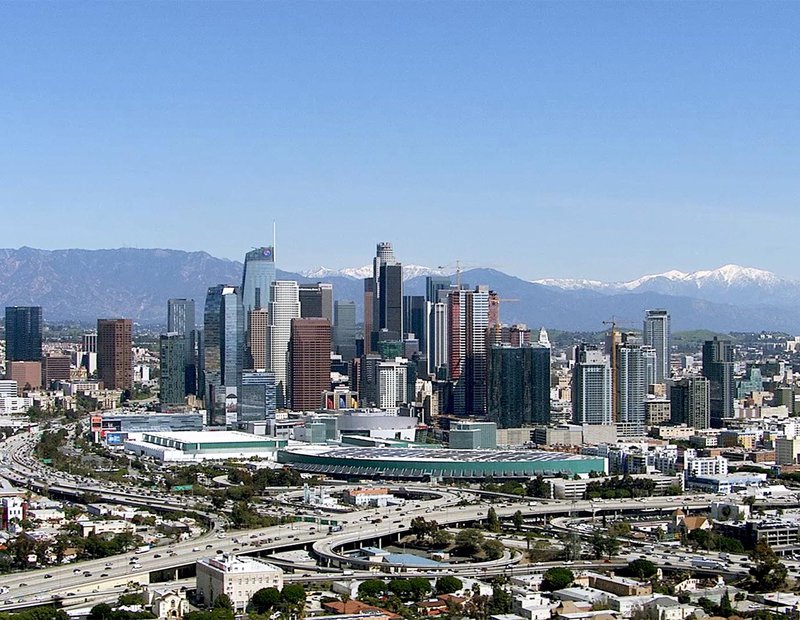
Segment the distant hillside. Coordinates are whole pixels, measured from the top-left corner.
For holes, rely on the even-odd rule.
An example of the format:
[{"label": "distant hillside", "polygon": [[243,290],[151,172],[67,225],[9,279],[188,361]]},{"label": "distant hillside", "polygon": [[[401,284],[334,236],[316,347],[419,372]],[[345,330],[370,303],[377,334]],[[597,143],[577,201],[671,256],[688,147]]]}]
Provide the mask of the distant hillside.
[{"label": "distant hillside", "polygon": [[[215,258],[207,253],[160,249],[60,250],[50,251],[25,248],[0,250],[0,305],[42,305],[46,321],[67,320],[93,322],[99,317],[129,317],[143,324],[164,325],[166,320],[166,300],[171,297],[190,297],[197,301],[198,321],[202,320],[202,307],[208,287],[219,283],[240,284],[242,268],[241,262]],[[650,308],[668,308],[672,316],[673,330],[707,329],[719,332],[773,330],[800,334],[800,314],[796,305],[740,305],[654,291],[600,291],[579,287],[570,289],[526,281],[491,269],[474,269],[461,273],[462,282],[471,286],[484,284],[499,292],[504,301],[500,307],[503,322],[523,322],[534,328],[544,327],[568,331],[596,331],[603,328],[602,321],[615,316],[621,326],[640,328],[644,311]],[[278,277],[303,282],[326,281],[333,285],[335,299],[348,299],[356,302],[360,318],[363,304],[363,282],[355,277],[331,273],[317,279],[279,270]],[[418,275],[405,283],[406,294],[424,294],[425,278]]]}]

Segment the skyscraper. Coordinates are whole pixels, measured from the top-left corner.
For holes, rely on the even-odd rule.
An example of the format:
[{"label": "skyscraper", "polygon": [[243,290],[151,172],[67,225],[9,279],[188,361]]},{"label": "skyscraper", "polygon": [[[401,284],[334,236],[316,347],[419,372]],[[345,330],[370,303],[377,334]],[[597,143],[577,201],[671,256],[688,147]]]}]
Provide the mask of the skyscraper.
[{"label": "skyscraper", "polygon": [[173,298],[168,300],[167,333],[176,333],[185,337],[185,346],[184,383],[185,395],[197,393],[197,337],[195,307],[195,301],[191,299]]},{"label": "skyscraper", "polygon": [[474,291],[458,290],[452,291],[448,296],[448,353],[450,378],[454,384],[454,414],[459,415],[487,415],[487,366],[486,331],[488,326],[489,304],[489,292],[486,286],[478,286]]},{"label": "skyscraper", "polygon": [[40,361],[42,357],[42,309],[38,306],[25,307],[19,306],[5,307],[6,353],[6,361]]},{"label": "skyscraper", "polygon": [[439,291],[449,289],[451,285],[451,280],[449,276],[426,276],[426,302],[435,303],[439,301]]},{"label": "skyscraper", "polygon": [[275,279],[274,247],[267,246],[251,250],[245,254],[245,258],[241,291],[241,301],[244,313],[244,324],[245,332],[249,327],[249,320],[248,313],[253,310],[267,308],[269,303],[271,286]]},{"label": "skyscraper", "polygon": [[610,363],[608,357],[594,345],[581,344],[576,349],[572,380],[572,390],[573,422],[577,424],[608,425],[612,422],[611,406],[612,402],[611,393],[612,388]]},{"label": "skyscraper", "polygon": [[511,346],[507,344],[492,345],[489,350],[488,381],[488,411],[489,419],[497,423],[499,428],[509,428],[550,423],[550,348],[537,343],[533,345]]},{"label": "skyscraper", "polygon": [[98,378],[103,381],[105,388],[110,389],[131,390],[133,386],[132,321],[128,319],[97,319]]},{"label": "skyscraper", "polygon": [[329,324],[333,324],[333,288],[331,284],[327,283],[318,283],[314,284],[299,284],[299,298],[301,306],[301,318],[324,318],[328,320]]},{"label": "skyscraper", "polygon": [[703,350],[702,367],[703,376],[710,380],[710,426],[718,429],[724,425],[723,419],[733,417],[734,381],[733,349],[731,341],[719,338],[715,336],[712,340],[704,342]]},{"label": "skyscraper", "polygon": [[176,332],[170,332],[160,335],[159,342],[160,360],[159,395],[161,404],[183,404],[186,393],[186,379],[185,366],[187,343],[186,335]]},{"label": "skyscraper", "polygon": [[250,369],[265,369],[269,368],[270,361],[269,352],[269,312],[265,307],[264,309],[251,310],[249,314],[249,327],[246,337],[247,341],[245,366]]},{"label": "skyscraper", "polygon": [[429,309],[429,324],[428,369],[430,374],[435,374],[441,378],[445,379],[448,361],[448,326],[447,322],[448,314],[448,305],[444,302],[439,302],[435,303],[427,302]]},{"label": "skyscraper", "polygon": [[275,400],[276,396],[275,376],[272,372],[264,370],[245,370],[242,374],[242,382],[238,392],[237,411],[237,423],[242,424],[249,422],[263,421],[275,415],[276,404]]},{"label": "skyscraper", "polygon": [[671,421],[675,424],[686,424],[697,429],[707,429],[710,425],[710,381],[703,377],[691,377],[679,380],[672,386],[670,391]]},{"label": "skyscraper", "polygon": [[291,320],[290,365],[289,381],[292,409],[298,411],[319,409],[322,393],[331,389],[330,368],[331,328],[327,318],[295,318]]},{"label": "skyscraper", "polygon": [[195,303],[193,299],[171,298],[168,302],[167,333],[177,333],[184,336],[189,337],[196,327],[195,318]]},{"label": "skyscraper", "polygon": [[270,362],[269,369],[275,374],[276,382],[276,407],[285,408],[289,406],[288,378],[289,364],[289,344],[291,336],[291,321],[296,318],[300,318],[301,314],[298,283],[294,281],[274,281],[272,285],[270,295],[269,314],[270,326],[269,330]]},{"label": "skyscraper", "polygon": [[403,301],[403,322],[404,328],[407,334],[413,333],[419,344],[420,351],[425,351],[427,347],[428,335],[427,313],[426,302],[425,298],[421,296],[404,296]]},{"label": "skyscraper", "polygon": [[244,320],[238,287],[227,285],[217,285],[208,289],[205,306],[204,319],[204,395],[206,407],[210,414],[212,423],[221,424],[227,396],[235,394],[240,383],[243,361]]},{"label": "skyscraper", "polygon": [[352,301],[336,301],[334,304],[334,316],[333,339],[334,350],[337,354],[342,356],[343,361],[350,362],[356,357],[356,342],[357,336],[355,303]]},{"label": "skyscraper", "polygon": [[617,391],[615,418],[620,436],[641,436],[645,434],[646,368],[642,340],[630,334],[622,334],[622,342],[617,344],[616,359],[616,370],[617,376],[614,387]]},{"label": "skyscraper", "polygon": [[376,346],[378,333],[385,329],[389,332],[388,339],[401,341],[403,334],[403,281],[402,264],[395,259],[391,243],[382,242],[377,245],[376,256],[373,263],[373,277],[374,281],[372,307],[373,312],[372,327],[372,351]]},{"label": "skyscraper", "polygon": [[647,310],[644,322],[643,337],[644,345],[651,347],[655,350],[656,359],[655,376],[655,383],[664,383],[671,377],[670,363],[671,341],[670,316],[666,309],[655,309]]}]

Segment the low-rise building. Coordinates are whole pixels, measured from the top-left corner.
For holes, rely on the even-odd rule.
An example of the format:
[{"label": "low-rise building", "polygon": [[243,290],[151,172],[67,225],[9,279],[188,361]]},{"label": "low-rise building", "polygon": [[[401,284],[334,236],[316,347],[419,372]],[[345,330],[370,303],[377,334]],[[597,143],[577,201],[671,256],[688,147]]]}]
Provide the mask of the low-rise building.
[{"label": "low-rise building", "polygon": [[283,588],[283,571],[278,567],[256,558],[232,556],[223,556],[219,558],[207,558],[196,562],[196,584],[198,597],[209,606],[222,594],[226,594],[231,600],[234,610],[239,611],[244,610],[255,592],[263,588],[273,587],[279,590]]}]

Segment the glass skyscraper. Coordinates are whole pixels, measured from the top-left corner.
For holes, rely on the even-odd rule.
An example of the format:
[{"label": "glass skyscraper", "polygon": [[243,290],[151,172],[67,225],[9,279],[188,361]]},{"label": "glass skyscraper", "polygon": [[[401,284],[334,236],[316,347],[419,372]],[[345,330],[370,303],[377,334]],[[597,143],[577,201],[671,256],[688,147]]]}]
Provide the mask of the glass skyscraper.
[{"label": "glass skyscraper", "polygon": [[276,274],[274,258],[274,247],[268,246],[252,250],[246,253],[245,258],[241,291],[241,299],[243,310],[245,330],[249,329],[249,320],[248,313],[253,310],[267,308],[270,300],[271,285],[275,280]]},{"label": "glass skyscraper", "polygon": [[670,364],[671,340],[670,316],[666,309],[655,309],[647,310],[644,322],[643,337],[644,344],[653,348],[656,354],[655,383],[664,383],[671,377]]},{"label": "glass skyscraper", "polygon": [[235,394],[241,378],[243,355],[243,314],[237,286],[217,285],[208,289],[205,306],[203,359],[204,375],[204,393],[206,406],[214,422],[221,423],[221,414],[224,410],[226,395]]},{"label": "glass skyscraper", "polygon": [[27,307],[17,306],[5,307],[6,353],[6,361],[41,361],[42,355],[42,308],[38,306]]},{"label": "glass skyscraper", "polygon": [[572,388],[573,422],[577,424],[607,425],[612,423],[612,400],[611,369],[608,357],[596,346],[583,344],[576,348],[575,361],[572,378]]}]

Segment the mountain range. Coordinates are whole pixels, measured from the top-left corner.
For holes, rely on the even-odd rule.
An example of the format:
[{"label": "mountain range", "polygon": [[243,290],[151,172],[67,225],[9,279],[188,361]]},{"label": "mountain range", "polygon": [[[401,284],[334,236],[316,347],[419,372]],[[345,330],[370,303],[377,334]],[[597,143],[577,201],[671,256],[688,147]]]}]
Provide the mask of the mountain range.
[{"label": "mountain range", "polygon": [[[757,269],[728,265],[718,269],[688,273],[676,271],[644,276],[633,281],[608,283],[590,280],[540,279],[532,282],[491,269],[469,269],[460,274],[462,284],[484,284],[501,295],[501,318],[505,323],[518,322],[560,330],[597,331],[603,329],[602,321],[614,316],[621,326],[640,327],[645,309],[665,308],[671,311],[673,330],[703,328],[719,331],[800,331],[800,283]],[[25,247],[17,249],[0,249],[0,305],[42,305],[45,320],[93,323],[99,317],[129,317],[144,325],[164,325],[168,297],[187,297],[197,299],[197,317],[200,322],[207,287],[222,283],[239,284],[243,265],[237,261],[216,258],[207,253],[164,249],[44,250]],[[278,278],[309,282],[324,281],[333,284],[334,298],[354,300],[360,315],[364,288],[361,278],[371,274],[371,266],[344,270],[320,269],[299,273],[277,270]],[[424,294],[426,275],[446,275],[447,270],[408,264],[405,268],[405,294]]]}]

